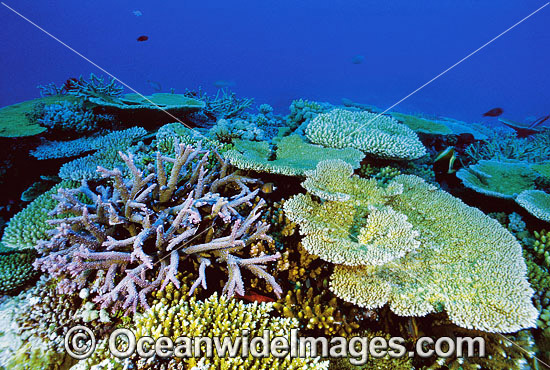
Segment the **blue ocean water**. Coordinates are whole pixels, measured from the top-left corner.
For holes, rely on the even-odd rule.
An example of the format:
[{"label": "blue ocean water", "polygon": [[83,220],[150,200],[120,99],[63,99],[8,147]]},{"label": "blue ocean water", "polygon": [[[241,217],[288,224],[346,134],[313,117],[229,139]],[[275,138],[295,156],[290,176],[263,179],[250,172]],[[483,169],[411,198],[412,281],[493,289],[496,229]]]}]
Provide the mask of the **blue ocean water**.
[{"label": "blue ocean water", "polygon": [[[291,101],[299,97],[339,104],[342,98],[387,108],[518,22],[543,5],[545,1],[397,1],[387,2],[354,0],[335,2],[319,0],[241,1],[55,1],[7,0],[6,4],[141,93],[148,94],[156,90],[181,92],[201,86],[208,92],[215,92],[217,84],[225,82],[240,96],[254,97],[257,103],[270,103],[277,113],[286,114]],[[494,107],[502,107],[509,118],[519,121],[548,114],[550,110],[550,56],[549,7],[534,15],[400,104],[395,110],[436,114],[468,121],[483,121],[480,114]],[[55,82],[59,85],[68,78],[104,73],[3,6],[0,10],[2,25],[0,64],[0,107],[38,97],[37,85]],[[145,42],[135,41],[141,34],[149,37]]]}]

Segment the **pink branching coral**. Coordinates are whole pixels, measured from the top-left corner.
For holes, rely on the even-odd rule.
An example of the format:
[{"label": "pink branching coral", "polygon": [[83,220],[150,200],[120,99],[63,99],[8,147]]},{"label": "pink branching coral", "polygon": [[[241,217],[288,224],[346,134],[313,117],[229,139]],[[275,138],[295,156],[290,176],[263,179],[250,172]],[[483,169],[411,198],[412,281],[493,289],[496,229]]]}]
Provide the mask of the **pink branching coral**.
[{"label": "pink branching coral", "polygon": [[[266,270],[265,264],[280,258],[279,254],[248,258],[239,257],[239,253],[253,242],[260,240],[270,241],[267,224],[257,221],[260,216],[259,210],[265,203],[262,199],[254,206],[251,201],[257,197],[258,189],[252,191],[248,185],[257,181],[228,172],[228,164],[214,151],[218,164],[210,169],[206,168],[210,152],[177,143],[175,158],[163,156],[157,152],[156,164],[142,171],[136,165],[132,154],[119,153],[131,173],[131,179],[125,179],[119,169],[109,170],[98,166],[98,170],[107,181],[93,191],[85,180],[79,189],[60,189],[56,198],[59,203],[50,216],[65,215],[69,212],[77,216],[48,221],[58,226],[52,232],[49,240],[39,242],[36,248],[44,256],[36,260],[35,267],[59,278],[58,291],[71,292],[89,286],[102,308],[123,309],[136,312],[138,305],[148,308],[147,295],[157,289],[164,289],[171,281],[178,289],[180,285],[177,275],[181,262],[194,257],[198,263],[199,276],[193,285],[190,294],[200,285],[206,288],[206,268],[214,263],[225,264],[229,277],[222,292],[230,296],[245,293],[241,269],[247,269],[253,274],[268,281],[278,296],[283,290]],[[91,204],[80,202],[78,194],[86,195]],[[246,217],[240,214],[250,210]]]}]

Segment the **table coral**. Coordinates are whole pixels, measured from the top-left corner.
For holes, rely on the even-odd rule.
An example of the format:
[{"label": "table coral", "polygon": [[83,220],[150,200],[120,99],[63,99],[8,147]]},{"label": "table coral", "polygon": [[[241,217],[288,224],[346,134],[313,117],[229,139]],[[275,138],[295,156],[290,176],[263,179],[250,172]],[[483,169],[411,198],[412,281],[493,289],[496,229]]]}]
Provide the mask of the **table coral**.
[{"label": "table coral", "polygon": [[[511,332],[534,326],[538,314],[531,302],[533,292],[526,279],[526,267],[522,256],[521,247],[513,236],[497,222],[476,209],[468,206],[458,199],[415,176],[399,175],[384,188],[352,174],[352,168],[343,162],[329,161],[320,164],[316,171],[311,171],[303,185],[309,191],[325,201],[318,203],[308,194],[297,195],[285,203],[285,211],[290,219],[298,223],[307,241],[321,258],[337,264],[331,278],[331,289],[340,298],[367,308],[380,307],[387,303],[396,314],[406,316],[423,316],[429,313],[445,310],[452,322],[460,326],[494,332]],[[388,207],[407,217],[407,221],[418,234],[413,237],[419,242],[417,248],[402,255],[400,247],[387,258],[371,261],[371,256],[362,252],[363,244],[353,241],[354,234],[367,224],[368,217],[381,206]],[[349,213],[362,206],[365,214]],[[389,196],[380,196],[381,192],[389,190]],[[394,233],[397,239],[403,238],[402,234]],[[329,213],[334,216],[328,218],[321,215]],[[387,232],[388,241],[392,234]]]},{"label": "table coral", "polygon": [[360,151],[350,148],[341,149],[327,148],[317,145],[306,143],[299,135],[292,135],[281,139],[278,143],[278,147],[276,151],[276,159],[270,160],[271,152],[269,143],[265,142],[258,142],[239,140],[234,141],[235,148],[226,152],[225,156],[230,160],[231,164],[241,169],[248,169],[261,172],[266,172],[280,174],[290,176],[302,176],[305,171],[312,169],[322,160],[327,159],[340,159],[351,164],[354,168],[358,168],[363,155]]},{"label": "table coral", "polygon": [[308,124],[305,132],[308,139],[314,143],[323,145],[327,147],[340,148],[353,147],[373,156],[383,158],[408,160],[420,158],[426,154],[426,150],[414,131],[390,117],[367,112],[356,112],[339,109],[335,109],[329,112],[317,115]]},{"label": "table coral", "polygon": [[457,171],[456,176],[461,179],[464,186],[480,193],[490,196],[507,199],[512,199],[516,198],[518,194],[525,190],[534,189],[537,175],[526,162],[502,162],[494,160],[487,161],[483,159],[476,164]]},{"label": "table coral", "polygon": [[517,198],[516,197],[516,202],[534,216],[539,219],[550,223],[550,195],[542,191],[538,190],[526,190],[521,192]]},{"label": "table coral", "polygon": [[[52,217],[70,211],[77,216],[50,221],[56,226],[49,239],[39,243],[35,248],[44,255],[35,262],[36,267],[61,279],[58,287],[59,291],[71,292],[91,284],[98,287],[94,301],[101,303],[102,308],[136,310],[138,305],[148,308],[147,297],[153,290],[165,288],[170,282],[180,286],[177,276],[179,263],[192,256],[199,263],[198,276],[190,292],[200,285],[206,289],[206,269],[213,264],[222,263],[230,276],[222,291],[231,297],[235,292],[244,295],[244,287],[241,268],[266,280],[278,295],[282,290],[265,268],[264,264],[276,260],[279,254],[246,259],[240,256],[241,250],[258,240],[270,240],[265,223],[257,222],[264,202],[260,202],[253,208],[248,205],[256,197],[258,190],[251,191],[247,185],[256,181],[229,172],[227,163],[218,155],[219,165],[210,171],[204,168],[210,152],[177,143],[174,159],[157,153],[156,166],[150,165],[143,172],[136,167],[132,155],[119,153],[132,177],[126,180],[119,169],[97,168],[106,180],[93,191],[85,180],[80,188],[73,190],[60,190],[56,199],[60,202],[50,214]],[[78,194],[84,194],[91,200],[91,204],[84,204],[76,198]],[[166,171],[166,163],[171,163],[171,172]],[[250,210],[245,216],[240,214]]]}]

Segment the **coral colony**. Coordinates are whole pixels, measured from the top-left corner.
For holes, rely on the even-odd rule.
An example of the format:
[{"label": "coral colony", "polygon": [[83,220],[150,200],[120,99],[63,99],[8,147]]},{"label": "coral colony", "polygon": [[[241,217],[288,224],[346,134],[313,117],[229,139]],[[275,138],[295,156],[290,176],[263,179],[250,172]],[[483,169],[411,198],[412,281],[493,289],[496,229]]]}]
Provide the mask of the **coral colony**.
[{"label": "coral colony", "polygon": [[[550,132],[541,124],[526,136],[504,126],[500,131],[444,117],[393,112],[379,116],[377,107],[346,101],[341,105],[299,99],[292,102],[288,115],[276,114],[268,104],[253,105],[255,100],[239,97],[225,87],[212,97],[202,90],[144,96],[125,94],[117,82],[92,75],[40,87],[42,98],[0,109],[0,136],[23,149],[4,155],[1,182],[15,191],[0,199],[3,223],[0,251],[0,368],[5,369],[427,369],[537,369],[537,358],[550,360],[550,154],[547,143]],[[478,352],[468,356],[371,357],[359,365],[352,356],[323,355],[314,345],[306,348],[305,356],[209,356],[203,353],[185,357],[114,357],[109,349],[109,333],[120,327],[132,330],[136,338],[192,337],[247,338],[261,337],[266,329],[273,335],[324,338],[403,338],[403,348],[413,351],[418,337],[482,337],[486,356]],[[76,324],[92,328],[98,344],[89,358],[76,359],[67,354],[64,338]],[[13,204],[15,194],[22,202]]]}]

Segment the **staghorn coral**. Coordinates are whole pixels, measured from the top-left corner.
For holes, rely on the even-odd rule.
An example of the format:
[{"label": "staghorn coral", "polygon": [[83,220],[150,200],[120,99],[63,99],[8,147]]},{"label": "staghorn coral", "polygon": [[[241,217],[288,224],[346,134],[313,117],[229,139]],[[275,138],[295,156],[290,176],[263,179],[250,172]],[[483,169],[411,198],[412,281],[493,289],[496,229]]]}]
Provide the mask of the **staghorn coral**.
[{"label": "staghorn coral", "polygon": [[515,160],[533,162],[538,162],[550,160],[550,149],[548,145],[548,141],[550,137],[550,129],[527,138],[517,138],[516,134],[504,133],[495,133],[483,142],[476,142],[471,144],[465,149],[465,153],[469,156],[476,162],[482,160],[496,160],[500,161],[509,160]]},{"label": "staghorn coral", "polygon": [[[222,291],[231,297],[236,292],[244,296],[241,268],[268,281],[278,295],[282,290],[266,270],[264,264],[277,259],[279,255],[246,258],[238,256],[239,251],[258,240],[270,240],[265,223],[255,221],[260,217],[259,210],[265,202],[259,202],[245,217],[240,214],[259,191],[251,191],[246,184],[256,181],[227,172],[228,164],[218,155],[218,167],[207,171],[204,166],[210,152],[177,143],[174,159],[157,153],[156,166],[148,166],[144,173],[136,167],[132,155],[119,153],[132,177],[125,180],[120,169],[109,170],[99,167],[98,172],[109,181],[93,191],[84,180],[80,188],[73,190],[60,190],[57,199],[59,203],[50,214],[54,216],[70,211],[78,216],[50,221],[57,226],[48,240],[40,242],[35,248],[44,255],[35,262],[36,267],[61,279],[58,289],[67,293],[82,288],[91,282],[97,287],[94,301],[100,303],[102,308],[136,310],[139,305],[148,308],[147,296],[156,289],[163,289],[171,282],[180,285],[177,275],[180,262],[191,256],[199,263],[199,275],[192,287],[191,294],[199,284],[206,288],[206,269],[216,261],[226,267],[229,278]],[[90,205],[83,204],[75,197],[83,193],[92,201]],[[172,169],[167,173],[165,163],[171,163]]]},{"label": "staghorn coral", "polygon": [[94,151],[106,147],[114,146],[116,144],[128,142],[130,143],[146,135],[147,131],[140,127],[133,127],[125,130],[117,131],[90,137],[85,137],[69,141],[52,141],[42,144],[30,152],[31,155],[40,160],[56,158],[70,157],[78,155],[85,152]]},{"label": "staghorn coral", "polygon": [[109,82],[105,82],[104,78],[91,73],[89,80],[85,80],[81,75],[79,78],[69,78],[62,86],[58,87],[53,83],[38,86],[41,96],[61,95],[68,94],[79,97],[102,96],[115,97],[120,95],[123,91],[123,87],[117,83],[115,79],[111,78]]},{"label": "staghorn coral", "polygon": [[185,91],[184,96],[197,99],[205,104],[201,112],[210,119],[214,119],[238,117],[252,105],[254,99],[244,98],[238,98],[236,94],[226,89],[219,89],[214,97],[208,95],[199,88],[198,91]]},{"label": "staghorn coral", "polygon": [[501,162],[493,160],[489,161],[481,160],[477,164],[458,170],[456,176],[461,179],[464,186],[480,193],[490,196],[507,199],[512,199],[516,198],[518,194],[525,190],[534,189],[535,185],[536,173],[531,169],[527,163],[521,162]]},{"label": "staghorn coral", "polygon": [[[311,171],[302,186],[325,201],[318,203],[308,194],[297,195],[285,203],[285,214],[292,220],[298,223],[306,245],[323,259],[337,264],[331,277],[331,289],[338,297],[366,308],[377,308],[387,303],[396,314],[404,316],[423,316],[432,312],[446,311],[452,322],[460,326],[494,332],[511,332],[534,326],[538,313],[529,300],[534,293],[526,279],[526,268],[519,245],[513,235],[480,211],[466,205],[460,200],[412,175],[399,175],[384,188],[377,185],[375,181],[352,176],[353,169],[343,162],[329,161],[320,164],[316,171]],[[419,242],[414,252],[401,253],[404,249],[399,247],[393,252],[371,262],[371,256],[363,251],[364,245],[353,240],[367,223],[371,212],[388,209],[405,216],[412,228],[388,230],[382,240],[401,239],[401,229],[416,233],[413,238]],[[333,215],[326,219],[323,214]]]},{"label": "staghorn coral", "polygon": [[328,159],[340,159],[351,164],[353,168],[357,168],[363,156],[361,152],[352,148],[339,149],[327,148],[317,145],[310,144],[303,141],[301,137],[297,135],[292,135],[283,138],[279,141],[275,159],[271,160],[271,151],[268,142],[256,142],[240,140],[234,140],[235,147],[225,153],[225,157],[229,159],[232,165],[241,169],[248,169],[261,172],[266,172],[280,174],[290,176],[302,176],[306,171],[314,168],[321,160]]},{"label": "staghorn coral", "polygon": [[54,209],[58,202],[51,197],[56,194],[60,188],[74,188],[75,184],[68,181],[63,181],[35,199],[21,211],[15,215],[10,219],[2,237],[2,243],[7,247],[17,249],[33,248],[38,241],[47,237],[47,232],[55,227],[47,223],[48,218],[49,220],[48,212]]},{"label": "staghorn coral", "polygon": [[301,330],[318,330],[328,336],[335,335],[348,337],[353,335],[360,326],[356,319],[357,311],[352,305],[339,303],[336,297],[325,291],[321,292],[315,292],[311,286],[306,292],[299,289],[292,291],[288,291],[286,296],[273,305],[284,317],[294,318],[299,319]]},{"label": "staghorn coral", "polygon": [[305,133],[308,139],[317,144],[335,148],[342,148],[353,147],[373,156],[382,158],[407,160],[420,158],[426,154],[426,150],[414,131],[390,117],[367,112],[355,112],[339,109],[335,109],[327,113],[319,114],[308,123]]},{"label": "staghorn coral", "polygon": [[531,214],[537,218],[543,221],[550,222],[550,195],[542,191],[538,190],[525,190],[520,193],[516,198],[516,202],[525,209]]}]

